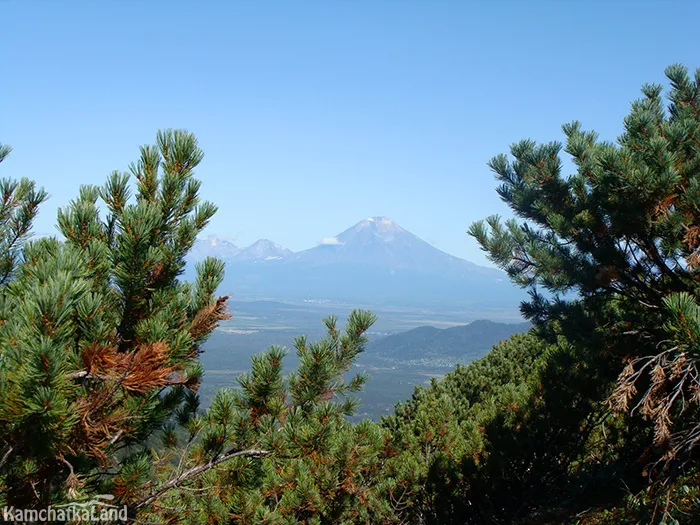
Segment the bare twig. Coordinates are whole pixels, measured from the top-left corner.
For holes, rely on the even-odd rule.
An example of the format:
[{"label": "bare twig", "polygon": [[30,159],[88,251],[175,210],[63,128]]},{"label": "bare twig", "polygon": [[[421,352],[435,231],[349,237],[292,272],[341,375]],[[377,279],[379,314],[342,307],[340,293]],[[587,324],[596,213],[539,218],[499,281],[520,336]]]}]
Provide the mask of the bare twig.
[{"label": "bare twig", "polygon": [[9,447],[0,460],[0,469],[4,466],[8,459],[11,453],[12,453],[14,449],[11,445]]},{"label": "bare twig", "polygon": [[169,490],[176,488],[186,481],[200,475],[218,465],[233,458],[243,456],[247,457],[258,458],[269,454],[269,451],[256,449],[249,449],[240,451],[232,452],[211,460],[207,463],[190,469],[167,482],[147,496],[143,497],[134,504],[132,508],[137,510],[149,505]]}]

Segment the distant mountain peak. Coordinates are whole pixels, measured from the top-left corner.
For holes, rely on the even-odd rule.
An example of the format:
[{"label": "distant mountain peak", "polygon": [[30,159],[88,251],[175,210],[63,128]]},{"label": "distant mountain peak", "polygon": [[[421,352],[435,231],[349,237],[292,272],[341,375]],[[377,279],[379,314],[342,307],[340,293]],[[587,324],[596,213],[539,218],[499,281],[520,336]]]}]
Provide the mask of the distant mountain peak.
[{"label": "distant mountain peak", "polygon": [[[321,239],[317,246],[295,253],[263,237],[242,250],[221,237],[213,236],[198,239],[188,258],[188,275],[193,278],[193,262],[212,255],[225,261],[228,269],[223,286],[241,296],[286,298],[291,299],[360,301],[364,304],[380,303],[395,304],[456,304],[501,306],[523,298],[524,294],[510,284],[506,275],[498,269],[481,267],[448,254],[424,241],[386,216],[371,216],[358,222],[334,236]],[[471,329],[489,330],[478,321]]]},{"label": "distant mountain peak", "polygon": [[223,239],[221,239],[216,236],[212,234],[212,235],[207,236],[204,240],[207,244],[213,247],[217,247],[216,246],[226,242],[228,242]]},{"label": "distant mountain peak", "polygon": [[375,216],[363,220],[343,232],[336,237],[342,244],[359,242],[365,245],[372,242],[390,243],[412,235],[401,227],[390,218],[383,216]]},{"label": "distant mountain peak", "polygon": [[370,228],[375,231],[387,233],[394,232],[400,232],[405,231],[389,217],[381,216],[376,216],[367,218],[361,221],[354,226],[355,231],[366,228]]},{"label": "distant mountain peak", "polygon": [[285,258],[292,253],[289,249],[283,247],[275,243],[268,239],[259,239],[256,242],[240,251],[235,258],[237,260],[277,260]]},{"label": "distant mountain peak", "polygon": [[273,248],[280,249],[286,249],[268,239],[259,239],[256,241],[248,247],[245,249],[249,249],[255,247]]},{"label": "distant mountain peak", "polygon": [[334,237],[326,237],[315,247],[296,254],[289,259],[314,266],[332,264],[356,264],[381,268],[393,272],[400,270],[416,271],[437,274],[465,275],[476,271],[494,275],[494,270],[482,268],[443,252],[403,228],[390,218],[385,216],[372,216],[364,219]]},{"label": "distant mountain peak", "polygon": [[231,240],[211,234],[205,237],[197,239],[188,257],[196,262],[207,257],[214,257],[222,259],[228,259],[241,251]]}]

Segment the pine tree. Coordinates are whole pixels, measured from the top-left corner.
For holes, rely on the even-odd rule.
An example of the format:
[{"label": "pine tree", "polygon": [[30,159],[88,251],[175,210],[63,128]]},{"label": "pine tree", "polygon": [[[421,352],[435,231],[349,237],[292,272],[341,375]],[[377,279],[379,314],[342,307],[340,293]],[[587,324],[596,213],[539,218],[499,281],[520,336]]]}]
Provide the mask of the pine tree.
[{"label": "pine tree", "polygon": [[[512,160],[501,154],[489,163],[501,184],[497,192],[523,222],[514,219],[503,222],[497,215],[473,225],[470,231],[495,263],[507,271],[513,281],[531,289],[532,300],[522,305],[523,313],[554,338],[566,339],[573,365],[588,368],[588,384],[598,385],[598,392],[589,392],[593,402],[603,401],[620,373],[617,408],[629,414],[632,434],[653,437],[634,414],[640,400],[644,415],[655,420],[654,455],[665,460],[649,470],[650,478],[668,485],[684,465],[697,459],[695,432],[698,425],[696,357],[692,327],[696,321],[693,302],[698,292],[700,203],[700,69],[692,79],[685,68],[677,64],[665,70],[671,84],[668,109],[664,108],[661,85],[643,86],[644,98],[634,103],[616,144],[599,141],[596,133],[585,131],[577,121],[563,127],[567,144],[553,143],[538,145],[528,139],[511,147]],[[562,175],[561,148],[571,156],[577,172],[569,176]],[[653,444],[641,439],[639,453]],[[554,297],[549,299],[541,293],[542,288]],[[652,458],[637,457],[642,463]],[[673,338],[676,344],[663,344]]]},{"label": "pine tree", "polygon": [[[159,131],[156,146],[142,146],[140,160],[130,166],[130,174],[113,172],[104,187],[82,186],[79,197],[58,213],[58,227],[65,240],[49,238],[23,243],[39,204],[47,195],[27,181],[2,183],[3,202],[0,211],[0,242],[3,278],[0,293],[0,501],[27,509],[108,490],[123,501],[130,501],[150,485],[154,467],[147,443],[158,431],[193,412],[197,402],[196,392],[202,371],[197,359],[201,346],[216,325],[228,316],[225,297],[214,297],[223,275],[223,263],[209,258],[198,267],[196,283],[180,283],[187,252],[217,209],[211,203],[198,201],[200,183],[192,173],[204,156],[194,136],[184,131]],[[132,199],[132,178],[136,184]],[[9,152],[3,147],[1,158]],[[108,213],[102,218],[100,207]]]},{"label": "pine tree", "polygon": [[[389,522],[393,514],[385,499],[381,467],[384,436],[376,422],[364,421],[354,426],[345,417],[354,413],[356,403],[351,394],[359,390],[365,379],[361,374],[344,379],[366,344],[365,332],[376,320],[368,311],[352,311],[343,332],[337,326],[337,319],[332,316],[325,320],[328,335],[319,341],[309,342],[305,336],[298,337],[294,344],[299,363],[295,371],[285,378],[282,374],[282,366],[287,350],[274,346],[252,359],[251,371],[238,378],[240,389],[219,391],[205,414],[191,420],[185,436],[168,435],[169,454],[177,460],[164,465],[162,475],[164,479],[177,479],[179,483],[167,487],[168,495],[146,510],[145,520],[185,520],[191,523],[210,523],[231,520],[238,523],[364,523]],[[221,467],[200,477],[189,476],[192,466],[218,461]],[[259,459],[249,455],[232,457],[230,452],[242,449],[259,450]]]},{"label": "pine tree", "polygon": [[[193,135],[183,131],[158,132],[156,146],[142,146],[140,159],[129,166],[130,173],[113,172],[103,187],[81,186],[78,198],[58,212],[58,227],[64,239],[48,238],[25,242],[38,207],[47,195],[28,181],[0,183],[0,242],[3,260],[0,300],[0,503],[21,508],[45,508],[48,504],[88,498],[99,492],[111,494],[129,507],[132,518],[151,517],[177,521],[345,522],[374,521],[389,511],[378,487],[382,430],[371,421],[353,425],[346,420],[358,406],[351,393],[361,390],[366,378],[361,374],[345,380],[366,343],[365,333],[376,319],[370,312],[353,311],[343,332],[334,316],[325,320],[328,336],[314,343],[301,336],[294,342],[299,365],[291,377],[281,377],[285,350],[275,347],[254,358],[251,371],[239,379],[240,389],[218,391],[209,409],[202,412],[196,392],[203,372],[198,360],[201,347],[218,322],[228,317],[225,298],[214,295],[223,277],[223,263],[210,258],[198,265],[195,283],[180,282],[187,253],[217,208],[198,199],[200,184],[193,172],[204,156]],[[0,160],[10,151],[3,147]]]}]

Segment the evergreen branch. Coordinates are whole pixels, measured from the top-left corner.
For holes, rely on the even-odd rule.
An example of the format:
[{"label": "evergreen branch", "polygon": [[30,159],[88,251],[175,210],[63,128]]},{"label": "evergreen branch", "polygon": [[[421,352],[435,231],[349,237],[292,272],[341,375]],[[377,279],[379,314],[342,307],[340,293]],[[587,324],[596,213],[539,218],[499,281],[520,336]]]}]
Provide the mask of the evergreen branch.
[{"label": "evergreen branch", "polygon": [[[27,225],[18,227],[13,238],[10,241],[7,246],[4,247],[4,251],[10,253],[13,249],[17,243],[27,232]],[[3,273],[2,277],[0,277],[0,286],[6,284],[7,280],[11,276],[14,269],[13,267],[8,267]]]},{"label": "evergreen branch", "polygon": [[246,457],[257,458],[268,455],[270,451],[257,449],[249,449],[240,451],[232,452],[211,460],[206,464],[191,468],[180,475],[164,484],[159,488],[136,502],[133,506],[133,510],[139,510],[149,505],[165,493],[175,488],[178,488],[181,484],[190,479],[198,476],[204,473],[220,464],[236,457]]},{"label": "evergreen branch", "polygon": [[197,493],[206,492],[216,488],[216,486],[210,486],[199,488],[194,488],[190,487],[180,486],[178,490],[182,490],[184,491]]}]

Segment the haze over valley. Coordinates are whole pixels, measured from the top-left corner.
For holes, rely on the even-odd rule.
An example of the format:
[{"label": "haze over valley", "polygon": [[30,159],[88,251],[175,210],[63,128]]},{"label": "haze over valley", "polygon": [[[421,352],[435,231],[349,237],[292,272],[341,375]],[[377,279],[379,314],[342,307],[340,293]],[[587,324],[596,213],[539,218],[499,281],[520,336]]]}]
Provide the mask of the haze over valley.
[{"label": "haze over valley", "polygon": [[[261,239],[247,247],[240,247],[224,236],[209,235],[198,240],[189,257],[190,273],[193,265],[209,257],[221,258],[226,264],[226,274],[218,292],[231,296],[228,302],[234,316],[228,321],[224,321],[206,344],[202,360],[206,370],[201,391],[205,405],[217,388],[236,385],[235,378],[249,368],[251,356],[274,344],[292,348],[293,339],[300,334],[319,339],[326,331],[321,319],[333,313],[342,323],[353,308],[369,309],[379,317],[369,334],[370,343],[354,368],[369,375],[369,381],[359,396],[362,402],[358,416],[376,418],[391,411],[394,404],[411,396],[414,387],[441,376],[460,364],[466,364],[486,354],[494,344],[530,327],[522,319],[517,306],[527,295],[510,283],[504,272],[472,263],[445,253],[406,230],[388,217],[377,216],[365,219],[336,235],[324,238],[310,249],[294,252],[267,239]],[[291,351],[285,367],[290,371],[298,364]]]},{"label": "haze over valley", "polygon": [[[466,364],[485,355],[493,345],[515,333],[525,332],[530,326],[526,322],[496,322],[480,319],[478,312],[433,312],[417,309],[384,307],[373,309],[379,318],[368,334],[369,344],[352,370],[368,374],[369,379],[363,391],[357,394],[361,402],[356,418],[369,417],[376,419],[390,412],[396,403],[410,397],[416,385],[429,383],[432,378],[439,378],[459,364]],[[230,301],[233,317],[222,323],[205,344],[201,360],[205,370],[201,391],[203,405],[207,406],[217,389],[237,386],[236,377],[250,369],[251,357],[273,345],[285,346],[290,353],[284,363],[286,373],[290,372],[299,364],[292,345],[294,338],[305,333],[311,341],[323,337],[326,331],[322,319],[330,314],[337,315],[342,326],[353,306],[336,303],[291,303],[268,300]]]}]

